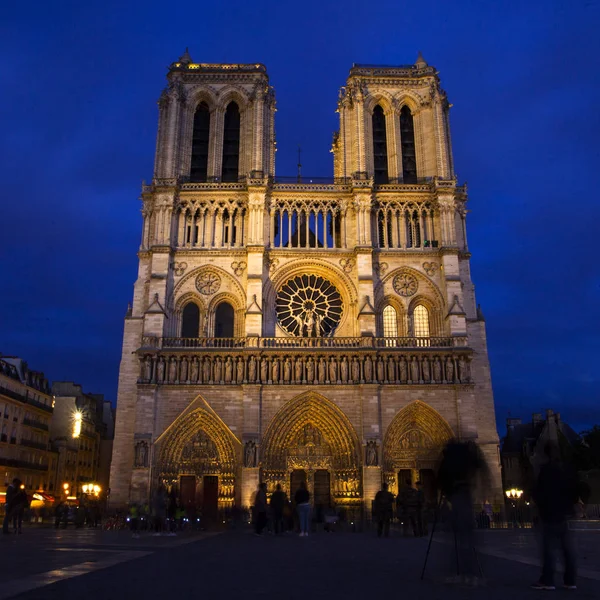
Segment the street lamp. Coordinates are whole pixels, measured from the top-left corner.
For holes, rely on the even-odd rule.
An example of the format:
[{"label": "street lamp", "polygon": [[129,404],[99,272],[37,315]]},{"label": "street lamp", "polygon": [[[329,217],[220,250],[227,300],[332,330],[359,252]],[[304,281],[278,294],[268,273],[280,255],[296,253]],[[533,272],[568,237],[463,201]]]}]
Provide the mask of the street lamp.
[{"label": "street lamp", "polygon": [[63,485],[63,489],[65,494],[68,496],[69,494],[69,483],[66,483],[66,481]]},{"label": "street lamp", "polygon": [[519,489],[513,488],[511,489],[506,491],[505,493],[508,499],[515,500],[516,500],[520,499],[524,492]]}]

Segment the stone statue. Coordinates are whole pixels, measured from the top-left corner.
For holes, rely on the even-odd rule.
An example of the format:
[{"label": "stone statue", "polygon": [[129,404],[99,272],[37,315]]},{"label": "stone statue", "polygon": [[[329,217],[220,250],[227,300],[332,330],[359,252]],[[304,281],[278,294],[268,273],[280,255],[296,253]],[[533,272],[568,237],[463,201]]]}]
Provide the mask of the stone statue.
[{"label": "stone statue", "polygon": [[365,460],[366,466],[378,466],[377,445],[374,440],[369,440],[366,445],[366,455]]},{"label": "stone statue", "polygon": [[303,372],[303,366],[304,368],[303,359],[301,358],[297,358],[295,362],[295,380],[297,384],[301,383],[302,382]]},{"label": "stone statue", "polygon": [[434,382],[438,383],[439,382],[440,382],[442,378],[441,373],[441,365],[439,357],[436,356],[435,360],[433,364],[433,372]]},{"label": "stone statue", "polygon": [[237,382],[238,384],[242,384],[244,380],[244,362],[243,358],[239,357],[238,356],[237,369]]},{"label": "stone statue", "polygon": [[399,363],[400,379],[401,383],[406,383],[407,379],[407,365],[405,360],[402,356]]},{"label": "stone statue", "polygon": [[147,381],[151,381],[152,377],[152,361],[151,357],[147,355],[145,358],[144,363],[144,380]]},{"label": "stone statue", "polygon": [[372,381],[372,362],[371,357],[367,356],[364,363],[364,377],[366,382],[369,383]]},{"label": "stone statue", "polygon": [[232,381],[232,371],[233,371],[231,358],[227,357],[225,364],[225,383],[231,383]]},{"label": "stone statue", "polygon": [[327,377],[326,373],[327,365],[326,367],[326,362],[324,357],[320,357],[319,362],[319,372],[318,376],[319,382],[321,384],[325,383]]},{"label": "stone statue", "polygon": [[384,366],[383,361],[381,357],[379,357],[377,361],[376,369],[377,371],[377,380],[379,383],[383,383],[384,379]]},{"label": "stone statue", "polygon": [[430,368],[429,359],[426,357],[424,357],[422,363],[422,373],[423,379],[426,383],[430,381]]},{"label": "stone statue", "polygon": [[418,362],[416,356],[413,355],[410,365],[411,371],[411,379],[413,383],[418,383],[420,378],[419,377],[419,367]]},{"label": "stone statue", "polygon": [[395,382],[396,379],[395,366],[392,356],[388,356],[387,371],[387,376],[389,382]]},{"label": "stone statue", "polygon": [[359,383],[360,379],[360,365],[358,361],[357,357],[354,357],[352,361],[351,371],[352,375],[352,381],[355,383]]},{"label": "stone statue", "polygon": [[291,378],[291,363],[289,357],[286,357],[284,364],[284,381],[285,383],[289,383]]},{"label": "stone statue", "polygon": [[194,357],[191,364],[191,373],[190,378],[192,382],[192,383],[196,383],[198,381],[199,373],[199,367],[197,358]]},{"label": "stone statue", "polygon": [[268,379],[268,364],[267,359],[263,357],[261,361],[260,369],[261,373],[261,382],[263,383],[267,383]]},{"label": "stone statue", "polygon": [[134,463],[135,467],[143,468],[148,466],[148,443],[144,441],[136,442],[135,449],[135,456]]},{"label": "stone statue", "polygon": [[344,356],[341,362],[340,370],[341,372],[341,379],[342,383],[346,383],[348,380],[348,365],[347,358]]},{"label": "stone statue", "polygon": [[183,382],[187,381],[188,379],[188,362],[186,357],[184,356],[181,361],[180,368],[180,375],[179,380]]},{"label": "stone statue", "polygon": [[279,381],[279,362],[277,358],[275,358],[272,362],[272,379],[273,383],[278,383]]},{"label": "stone statue", "polygon": [[306,329],[306,337],[316,337],[315,328],[316,323],[314,316],[314,311],[310,308],[306,310],[304,317],[304,325]]},{"label": "stone statue", "polygon": [[211,363],[210,358],[206,357],[203,362],[202,368],[203,370],[203,383],[208,384],[211,380]]},{"label": "stone statue", "polygon": [[248,372],[248,380],[250,383],[254,383],[256,378],[256,361],[254,357],[255,356],[251,356],[249,363]]},{"label": "stone statue", "polygon": [[244,452],[244,466],[247,467],[252,468],[256,467],[257,460],[256,449],[256,445],[254,441],[251,440],[246,442]]},{"label": "stone statue", "polygon": [[175,382],[177,378],[177,362],[176,360],[173,356],[170,360],[169,369],[169,382]]},{"label": "stone statue", "polygon": [[315,372],[314,373],[315,365],[312,359],[312,358],[309,357],[306,364],[307,380],[310,385],[314,382],[314,378]]},{"label": "stone statue", "polygon": [[221,357],[217,357],[214,366],[214,382],[217,383],[221,383],[222,381],[222,361]]},{"label": "stone statue", "polygon": [[469,365],[465,357],[461,356],[459,359],[458,368],[459,366],[459,378],[462,383],[466,383],[470,381]]},{"label": "stone statue", "polygon": [[446,379],[449,383],[454,381],[454,364],[451,357],[448,357],[446,361]]},{"label": "stone statue", "polygon": [[337,380],[337,361],[332,356],[329,365],[329,379],[331,383],[335,383]]}]

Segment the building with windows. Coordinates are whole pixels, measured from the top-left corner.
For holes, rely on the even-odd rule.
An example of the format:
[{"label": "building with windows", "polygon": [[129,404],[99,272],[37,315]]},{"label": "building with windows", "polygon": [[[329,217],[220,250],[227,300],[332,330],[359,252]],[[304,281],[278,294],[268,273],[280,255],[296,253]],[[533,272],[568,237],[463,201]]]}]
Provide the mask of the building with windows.
[{"label": "building with windows", "polygon": [[339,129],[333,140],[333,177],[328,179],[275,176],[275,96],[263,64],[195,64],[187,52],[168,69],[168,84],[160,98],[154,177],[142,190],[142,236],[132,305],[125,319],[111,479],[111,502],[116,505],[145,500],[160,483],[177,489],[186,505],[201,505],[205,511],[248,503],[260,480],[291,492],[305,479],[316,502],[352,507],[369,503],[384,480],[397,492],[400,481],[421,479],[430,487],[442,447],[452,437],[475,439],[489,463],[494,494],[502,494],[496,426],[484,323],[475,301],[466,235],[467,188],[458,184],[452,158],[448,103],[436,70],[419,57],[415,64],[399,66],[354,65],[338,97]]},{"label": "building with windows", "polygon": [[56,484],[61,490],[66,483],[70,494],[76,496],[82,493],[84,485],[98,484],[100,468],[101,443],[105,435],[105,426],[103,421],[104,405],[104,396],[83,392],[81,385],[70,382],[53,382],[52,389],[55,403],[54,416],[52,420],[50,432],[53,448],[58,455]]},{"label": "building with windows", "polygon": [[0,356],[0,489],[4,490],[15,478],[19,478],[30,492],[39,490],[52,491],[54,484],[54,456],[49,450],[49,433],[53,410],[53,401],[48,382],[43,373],[31,370],[25,361],[17,357]]}]

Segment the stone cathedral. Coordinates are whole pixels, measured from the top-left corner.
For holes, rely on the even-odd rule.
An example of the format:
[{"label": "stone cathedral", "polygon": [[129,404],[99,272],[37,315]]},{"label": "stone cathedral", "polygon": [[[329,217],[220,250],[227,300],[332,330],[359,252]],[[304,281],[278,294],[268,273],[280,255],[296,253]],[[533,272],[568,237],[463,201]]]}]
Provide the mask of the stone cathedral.
[{"label": "stone cathedral", "polygon": [[369,505],[384,480],[395,493],[406,480],[422,480],[427,494],[433,496],[434,471],[444,445],[450,438],[475,439],[486,458],[492,475],[491,499],[501,492],[498,445],[484,321],[475,301],[466,235],[467,188],[458,184],[453,167],[448,101],[437,73],[419,54],[416,64],[398,66],[354,65],[336,101],[340,127],[333,137],[333,178],[276,177],[275,94],[263,64],[196,64],[187,52],[169,68],[167,86],[160,97],[154,177],[142,190],[142,234],[133,301],[125,319],[110,497],[113,506],[146,501],[160,484],[177,493],[186,507],[209,513],[235,505],[247,507],[260,481],[272,491],[278,483],[290,494],[305,480],[315,502],[354,509]]}]

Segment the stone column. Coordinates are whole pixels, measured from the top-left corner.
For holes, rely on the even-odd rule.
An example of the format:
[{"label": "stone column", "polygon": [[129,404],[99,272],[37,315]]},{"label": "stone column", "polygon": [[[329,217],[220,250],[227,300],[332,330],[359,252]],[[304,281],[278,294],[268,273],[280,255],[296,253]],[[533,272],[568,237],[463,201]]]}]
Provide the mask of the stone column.
[{"label": "stone column", "polygon": [[366,511],[370,511],[376,494],[381,489],[382,483],[382,469],[378,466],[365,466],[363,469],[363,500]]},{"label": "stone column", "polygon": [[241,506],[247,508],[253,505],[254,494],[256,493],[259,483],[259,467],[243,467],[241,470]]}]

